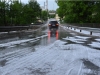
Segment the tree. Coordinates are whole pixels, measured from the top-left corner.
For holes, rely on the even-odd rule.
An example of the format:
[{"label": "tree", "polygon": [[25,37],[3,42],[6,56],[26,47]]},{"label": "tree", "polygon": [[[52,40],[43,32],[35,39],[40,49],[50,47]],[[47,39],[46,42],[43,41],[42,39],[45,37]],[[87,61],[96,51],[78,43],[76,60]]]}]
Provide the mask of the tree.
[{"label": "tree", "polygon": [[45,22],[48,18],[48,12],[44,10],[43,12],[42,10],[41,17]]},{"label": "tree", "polygon": [[50,16],[49,14],[49,18],[55,18],[56,15],[55,14],[51,14]]},{"label": "tree", "polygon": [[[11,4],[10,5],[10,15],[9,15],[11,22],[10,24],[13,25],[18,25],[22,23],[20,22],[24,19],[22,19],[23,15],[22,16],[23,12],[23,4],[18,2],[19,1],[16,1]],[[19,8],[20,8],[20,9],[19,10]]]},{"label": "tree", "polygon": [[36,0],[29,1],[29,3],[28,4],[24,4],[17,1],[16,1],[9,3],[5,2],[7,1],[2,1],[0,0],[0,24],[1,22],[0,26],[1,24],[4,25],[26,25],[30,24],[30,23],[35,21],[37,18],[41,18],[41,9],[39,3],[38,4]]},{"label": "tree", "polygon": [[8,10],[8,4],[4,1],[1,2],[1,0],[0,1],[0,21],[1,25],[6,25],[7,23],[6,18],[8,14],[7,12]]},{"label": "tree", "polygon": [[56,1],[59,7],[56,11],[57,11],[58,15],[62,20],[63,18],[64,17],[66,12],[66,7],[65,9],[66,5],[66,1],[62,1],[58,0],[59,1]]},{"label": "tree", "polygon": [[66,1],[62,1],[58,0],[56,1],[59,7],[57,10],[58,15],[62,18],[63,18],[65,22],[70,23],[92,23],[93,18],[92,13],[93,15],[93,11],[95,7],[94,8],[95,4],[96,1],[82,1],[84,0],[76,1],[70,1],[72,0]]},{"label": "tree", "polygon": [[34,0],[29,2],[29,6],[30,10],[29,8],[29,14],[31,18],[30,18],[32,22],[36,21],[36,19],[41,17],[41,11],[42,11],[38,3],[36,3],[38,2]]},{"label": "tree", "polygon": [[98,2],[95,2],[95,6],[93,14],[93,22],[100,23],[100,1],[96,1]]}]

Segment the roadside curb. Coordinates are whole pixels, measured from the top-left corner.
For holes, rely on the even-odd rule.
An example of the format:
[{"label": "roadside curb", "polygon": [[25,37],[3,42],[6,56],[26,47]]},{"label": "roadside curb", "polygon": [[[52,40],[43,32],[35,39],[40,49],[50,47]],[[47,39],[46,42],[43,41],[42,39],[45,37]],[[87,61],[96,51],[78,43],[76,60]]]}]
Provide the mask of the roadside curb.
[{"label": "roadside curb", "polygon": [[89,37],[100,38],[100,36],[98,36],[87,34],[80,32],[78,32],[74,30],[70,29],[67,27],[63,25],[61,27],[66,30],[68,30],[72,32],[77,33],[81,35],[88,36]]}]

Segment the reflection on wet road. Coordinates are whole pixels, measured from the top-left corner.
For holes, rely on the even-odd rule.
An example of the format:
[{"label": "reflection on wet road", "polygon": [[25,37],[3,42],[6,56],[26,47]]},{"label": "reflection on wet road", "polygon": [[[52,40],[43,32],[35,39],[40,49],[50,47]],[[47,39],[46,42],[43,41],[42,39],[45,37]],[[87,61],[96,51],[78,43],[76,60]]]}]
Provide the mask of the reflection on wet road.
[{"label": "reflection on wet road", "polygon": [[[5,44],[0,45],[0,46],[4,46],[0,48],[0,69],[4,70],[0,72],[1,75],[13,75],[13,73],[21,72],[23,73],[18,75],[24,75],[26,74],[33,75],[99,75],[100,69],[100,68],[97,63],[100,61],[99,56],[95,56],[98,54],[98,55],[100,54],[98,50],[97,49],[93,49],[90,44],[97,42],[96,39],[96,38],[87,37],[85,36],[81,36],[75,33],[69,31],[65,31],[60,27],[59,29],[55,31],[51,31],[47,29],[41,29],[25,37],[21,37],[21,40],[15,39],[14,39],[15,41],[12,40],[12,42],[8,43],[7,44],[5,40]],[[20,65],[24,65],[22,66],[20,68]],[[5,72],[5,69],[6,69],[7,72]],[[14,63],[14,67],[12,66]],[[3,42],[2,40],[1,44]],[[24,71],[25,73],[22,72]],[[27,72],[28,70],[28,74]],[[37,36],[34,36],[35,35]],[[20,42],[21,41],[23,42]],[[6,74],[3,74],[4,73]]]},{"label": "reflection on wet road", "polygon": [[48,32],[48,43],[53,43],[54,41],[59,39],[59,35],[58,31],[53,32],[49,31]]},{"label": "reflection on wet road", "polygon": [[64,38],[69,37],[67,38],[72,37],[74,36],[72,35],[68,32],[64,31],[60,26],[58,30],[52,30],[50,31],[49,29],[45,30],[44,34],[48,35],[47,36],[47,37],[42,38],[40,41],[39,45],[45,45],[43,46],[48,45],[53,43],[57,40],[62,40]]}]

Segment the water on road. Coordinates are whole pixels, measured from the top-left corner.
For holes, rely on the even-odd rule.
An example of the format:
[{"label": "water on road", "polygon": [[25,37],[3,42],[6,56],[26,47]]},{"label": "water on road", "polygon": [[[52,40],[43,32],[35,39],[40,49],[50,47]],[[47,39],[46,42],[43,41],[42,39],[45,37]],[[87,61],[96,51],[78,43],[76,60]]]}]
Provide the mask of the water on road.
[{"label": "water on road", "polygon": [[37,31],[33,32],[30,34],[25,35],[22,37],[14,37],[12,41],[12,39],[7,39],[4,41],[0,42],[0,75],[100,75],[100,63],[99,65],[100,59],[100,50],[99,52],[100,47],[94,44],[98,44],[99,46],[100,40],[99,38],[94,38],[80,35],[76,33],[72,32],[68,30],[64,30],[61,26],[57,31],[51,31],[47,29],[47,27],[44,28],[41,28]]}]

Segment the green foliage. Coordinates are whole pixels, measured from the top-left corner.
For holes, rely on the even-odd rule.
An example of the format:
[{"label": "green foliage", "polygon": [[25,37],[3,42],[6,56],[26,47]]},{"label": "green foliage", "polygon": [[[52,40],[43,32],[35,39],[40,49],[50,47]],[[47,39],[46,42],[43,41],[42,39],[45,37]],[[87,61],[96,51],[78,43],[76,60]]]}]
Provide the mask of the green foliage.
[{"label": "green foliage", "polygon": [[[12,25],[16,25],[21,24],[22,19],[21,16],[23,13],[22,14],[23,10],[23,4],[22,4],[17,1],[11,4],[10,5],[10,10],[9,17],[11,21],[10,24]],[[20,8],[20,9],[19,10],[19,8]]]},{"label": "green foliage", "polygon": [[[76,1],[72,1],[70,0],[66,1],[56,0],[57,3],[59,7],[57,10],[57,12],[60,18],[63,19],[64,19],[65,22],[70,23],[90,23],[99,22],[100,24],[100,18],[99,20],[100,14],[100,2],[98,1],[82,1],[84,0]],[[98,21],[94,20],[98,18]],[[92,15],[95,14],[94,16]]]},{"label": "green foliage", "polygon": [[48,11],[49,13],[49,18],[55,18],[56,14],[56,11],[54,10],[50,10]]},{"label": "green foliage", "polygon": [[65,16],[66,10],[66,1],[62,1],[58,0],[58,3],[57,1],[59,8],[57,10],[58,16],[62,18]]},{"label": "green foliage", "polygon": [[[7,11],[5,9],[7,9],[7,3],[6,5],[4,1],[2,3],[0,0],[0,24],[1,22],[0,26],[2,24],[6,24],[5,20],[6,16],[5,14],[7,14],[5,12]],[[4,18],[4,16],[5,16],[5,17]],[[6,8],[5,8],[5,7],[6,7]]]},{"label": "green foliage", "polygon": [[8,3],[3,1],[1,2],[0,0],[0,25],[27,25],[31,23],[32,22],[36,22],[34,21],[38,18],[41,18],[41,10],[40,5],[36,2],[38,1],[31,1],[27,4],[20,3],[17,1],[12,2],[14,3]]},{"label": "green foliage", "polygon": [[94,17],[93,22],[95,22],[100,23],[100,1],[97,1],[95,7],[93,15],[93,19]]},{"label": "green foliage", "polygon": [[56,13],[56,11],[54,10],[50,10],[47,12],[52,13]]},{"label": "green foliage", "polygon": [[48,12],[44,10],[43,12],[42,10],[41,17],[44,21],[46,21],[48,16],[49,16]]},{"label": "green foliage", "polygon": [[49,18],[55,18],[56,15],[54,14],[50,15],[49,14]]}]

